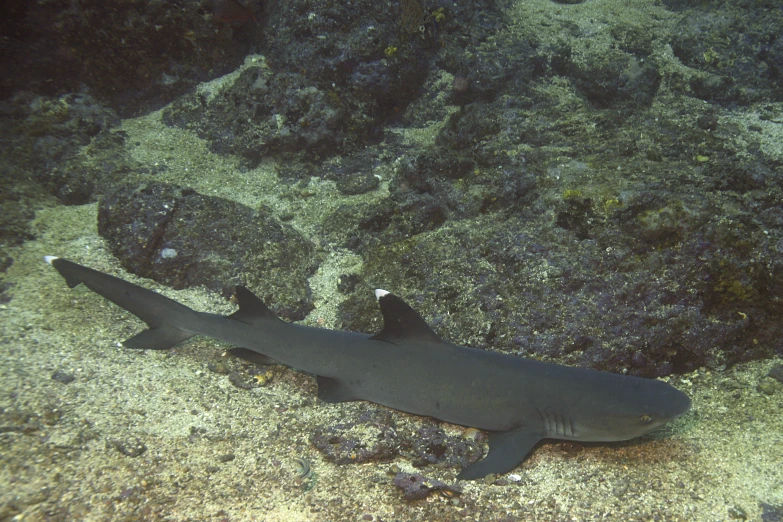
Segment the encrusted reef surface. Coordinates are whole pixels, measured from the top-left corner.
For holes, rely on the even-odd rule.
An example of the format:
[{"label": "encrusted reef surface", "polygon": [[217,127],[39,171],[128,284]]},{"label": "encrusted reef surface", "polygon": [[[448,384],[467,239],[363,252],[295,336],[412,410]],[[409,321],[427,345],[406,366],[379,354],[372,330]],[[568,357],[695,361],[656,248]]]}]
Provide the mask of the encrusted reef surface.
[{"label": "encrusted reef surface", "polygon": [[[105,239],[110,250],[122,263],[138,274],[178,289],[199,285],[231,297],[236,285],[245,285],[252,289],[282,316],[290,320],[301,320],[313,309],[308,280],[317,266],[314,245],[289,226],[280,223],[265,208],[253,209],[226,199],[205,196],[193,190],[155,182],[134,186],[121,185],[103,195],[98,211],[98,232]],[[285,291],[270,281],[286,281]]]},{"label": "encrusted reef surface", "polygon": [[[337,2],[207,0],[84,2],[5,2],[0,9],[4,36],[0,90],[0,279],[0,520],[780,520],[783,516],[781,417],[783,334],[783,13],[776,5],[757,1],[588,0]],[[314,378],[287,368],[254,366],[226,355],[227,346],[199,338],[167,352],[130,351],[115,346],[142,328],[131,316],[83,289],[70,290],[41,260],[56,254],[142,284],[205,312],[231,314],[233,285],[248,285],[283,318],[314,326],[373,332],[381,325],[372,289],[385,288],[403,297],[445,338],[455,343],[589,368],[668,380],[694,397],[694,412],[642,440],[610,445],[545,444],[511,474],[476,483],[455,483],[456,472],[486,451],[485,433],[360,403],[325,405],[317,400]]]}]

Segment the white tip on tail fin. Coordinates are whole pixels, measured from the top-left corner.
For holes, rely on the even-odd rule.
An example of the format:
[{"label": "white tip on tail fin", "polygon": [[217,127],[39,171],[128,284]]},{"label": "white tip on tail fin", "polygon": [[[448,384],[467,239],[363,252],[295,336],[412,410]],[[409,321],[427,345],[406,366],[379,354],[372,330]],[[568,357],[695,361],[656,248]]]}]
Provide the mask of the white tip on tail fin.
[{"label": "white tip on tail fin", "polygon": [[49,264],[51,265],[58,257],[56,256],[44,256],[44,260]]},{"label": "white tip on tail fin", "polygon": [[380,298],[385,296],[389,294],[390,292],[387,291],[382,289],[376,289],[375,292],[376,299],[380,299]]}]

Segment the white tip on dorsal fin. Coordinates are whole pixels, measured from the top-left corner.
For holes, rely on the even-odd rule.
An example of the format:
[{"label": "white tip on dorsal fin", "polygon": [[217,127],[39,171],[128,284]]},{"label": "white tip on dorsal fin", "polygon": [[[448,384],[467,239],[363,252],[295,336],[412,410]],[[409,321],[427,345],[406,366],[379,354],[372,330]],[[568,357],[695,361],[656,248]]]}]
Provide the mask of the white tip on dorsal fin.
[{"label": "white tip on dorsal fin", "polygon": [[432,343],[444,343],[419,314],[399,297],[385,290],[377,289],[375,293],[380,306],[384,321],[382,330],[370,339],[395,343],[410,340],[426,341]]},{"label": "white tip on dorsal fin", "polygon": [[44,260],[49,264],[51,265],[58,257],[56,256],[44,256]]}]

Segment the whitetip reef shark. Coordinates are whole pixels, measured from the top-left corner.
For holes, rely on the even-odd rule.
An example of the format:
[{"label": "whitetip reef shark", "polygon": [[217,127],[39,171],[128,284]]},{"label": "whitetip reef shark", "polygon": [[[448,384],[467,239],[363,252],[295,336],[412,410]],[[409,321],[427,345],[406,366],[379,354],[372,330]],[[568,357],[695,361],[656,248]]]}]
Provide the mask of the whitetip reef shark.
[{"label": "whitetip reef shark", "polygon": [[541,439],[560,439],[576,441],[621,441],[639,437],[686,413],[692,405],[688,395],[661,381],[542,362],[517,356],[455,345],[441,339],[414,310],[400,298],[384,290],[375,290],[384,320],[382,331],[373,335],[303,326],[282,321],[258,298],[244,286],[235,288],[239,311],[227,316],[198,312],[160,294],[118,278],[57,257],[45,258],[64,278],[71,289],[80,283],[143,320],[149,328],[123,342],[128,348],[167,349],[197,334],[238,346],[230,351],[235,355],[259,364],[282,364],[316,375],[319,398],[329,403],[364,400],[406,412],[489,431],[489,452],[483,459],[464,468],[456,478],[470,480],[508,472],[517,467]]}]

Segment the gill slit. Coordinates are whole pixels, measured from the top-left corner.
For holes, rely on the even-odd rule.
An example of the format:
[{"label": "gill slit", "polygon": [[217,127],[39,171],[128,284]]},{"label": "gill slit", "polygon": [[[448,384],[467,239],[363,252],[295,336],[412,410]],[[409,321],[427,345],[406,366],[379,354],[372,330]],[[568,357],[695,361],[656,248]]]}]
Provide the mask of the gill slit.
[{"label": "gill slit", "polygon": [[575,430],[573,420],[570,416],[566,416],[561,414],[543,411],[536,408],[536,410],[543,424],[547,435],[555,438],[560,437],[569,437],[571,438],[575,436]]}]

